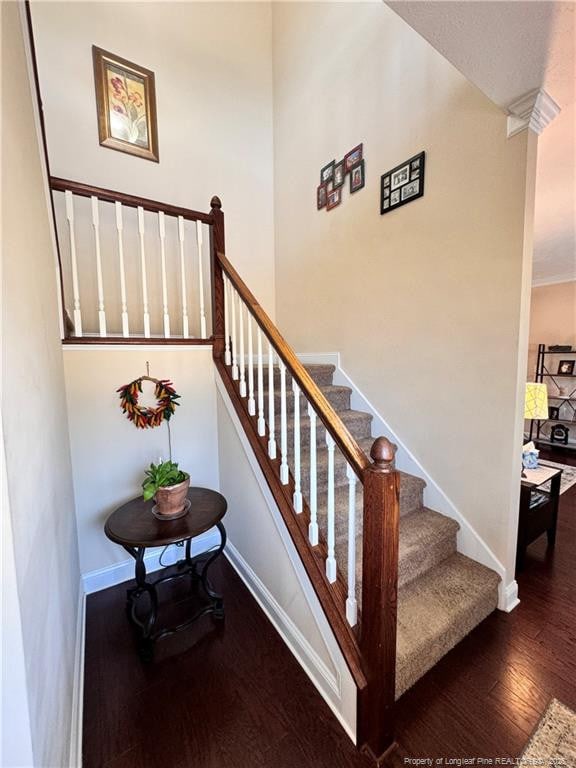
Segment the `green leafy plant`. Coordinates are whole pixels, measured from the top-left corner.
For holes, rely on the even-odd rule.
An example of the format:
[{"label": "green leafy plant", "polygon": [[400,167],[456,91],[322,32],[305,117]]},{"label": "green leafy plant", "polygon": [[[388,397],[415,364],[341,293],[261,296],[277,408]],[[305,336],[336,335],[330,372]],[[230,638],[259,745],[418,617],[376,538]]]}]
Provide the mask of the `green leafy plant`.
[{"label": "green leafy plant", "polygon": [[178,463],[167,461],[157,465],[151,463],[150,468],[144,472],[146,477],[142,484],[143,490],[143,497],[145,501],[153,498],[157,490],[160,488],[176,485],[186,480],[189,476],[186,472],[179,470]]}]

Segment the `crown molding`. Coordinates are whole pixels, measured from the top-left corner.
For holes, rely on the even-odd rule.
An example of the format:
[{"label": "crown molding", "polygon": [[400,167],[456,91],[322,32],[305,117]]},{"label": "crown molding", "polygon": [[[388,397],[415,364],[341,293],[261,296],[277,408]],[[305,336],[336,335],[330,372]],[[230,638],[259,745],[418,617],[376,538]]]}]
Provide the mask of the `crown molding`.
[{"label": "crown molding", "polygon": [[558,115],[561,110],[560,106],[542,89],[535,89],[508,106],[507,136],[509,138],[526,129],[530,129],[540,135],[550,122]]},{"label": "crown molding", "polygon": [[576,273],[568,273],[564,274],[560,274],[534,279],[532,283],[533,288],[559,284],[576,282]]}]

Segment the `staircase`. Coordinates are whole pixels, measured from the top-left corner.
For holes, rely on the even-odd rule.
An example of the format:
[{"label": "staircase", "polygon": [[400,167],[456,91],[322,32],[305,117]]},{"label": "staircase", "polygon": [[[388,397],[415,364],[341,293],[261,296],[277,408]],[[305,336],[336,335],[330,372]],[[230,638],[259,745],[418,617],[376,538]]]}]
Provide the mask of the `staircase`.
[{"label": "staircase", "polygon": [[[497,607],[499,577],[496,573],[457,552],[456,538],[459,526],[456,521],[427,508],[423,504],[424,480],[415,476],[400,472],[400,500],[396,690],[397,699]],[[333,384],[334,365],[305,365],[307,370],[363,450],[368,454],[374,441],[371,432],[372,415],[350,409],[351,389]],[[348,487],[345,461],[340,454],[335,461],[335,545],[337,562],[347,569]],[[326,450],[321,451],[325,438],[324,429],[318,429],[317,479],[318,497],[318,521],[321,529],[326,527],[326,492],[328,481],[328,459]],[[362,488],[358,484],[356,506],[359,523],[356,535],[356,593],[360,603],[362,579]],[[303,452],[302,488],[309,488],[307,452]],[[275,375],[275,398],[279,410],[281,396],[278,373]],[[293,445],[294,419],[288,421],[288,446]],[[287,411],[292,412],[292,400]]]},{"label": "staircase", "polygon": [[[215,366],[341,652],[356,690],[356,745],[378,765],[394,747],[394,702],[497,606],[498,575],[457,552],[458,523],[423,506],[424,480],[395,470],[396,447],[385,438],[372,438],[372,415],[350,409],[351,389],[333,384],[333,365],[303,366],[225,255],[224,216],[219,198],[213,198],[208,214],[73,181],[51,178],[52,194],[64,196],[65,221],[60,222],[60,239],[69,241],[69,261],[59,255],[64,337],[62,343],[211,344]],[[153,283],[147,235],[151,228],[158,233],[161,258],[160,282]],[[92,219],[93,243],[77,242],[76,223]],[[180,275],[180,302],[169,302],[168,277]],[[139,243],[138,259],[124,260],[124,232],[128,240]],[[116,293],[107,293],[104,275],[120,273]],[[101,242],[117,242],[111,263],[109,249],[101,249]],[[209,280],[204,280],[203,258],[210,256]],[[170,229],[178,250],[165,248]],[[189,304],[191,275],[198,298]],[[149,299],[155,299],[161,313],[150,311]],[[96,275],[96,281],[83,278],[86,271]],[[140,285],[139,295],[126,291]],[[74,322],[67,324],[67,307]]]}]

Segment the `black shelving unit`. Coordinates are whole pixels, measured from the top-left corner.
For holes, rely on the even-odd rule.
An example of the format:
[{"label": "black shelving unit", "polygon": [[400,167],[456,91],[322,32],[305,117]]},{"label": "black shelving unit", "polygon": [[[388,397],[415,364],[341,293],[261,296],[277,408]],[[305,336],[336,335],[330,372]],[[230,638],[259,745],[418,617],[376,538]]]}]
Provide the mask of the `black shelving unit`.
[{"label": "black shelving unit", "polygon": [[[546,383],[548,387],[548,398],[550,403],[559,408],[559,418],[555,419],[531,420],[530,427],[530,439],[537,444],[573,450],[576,450],[576,372],[572,375],[556,373],[550,370],[552,363],[564,358],[576,360],[576,349],[569,352],[546,350],[546,345],[539,343],[535,376],[536,383]],[[556,441],[551,441],[548,431],[553,424],[562,424],[568,426],[569,432],[569,441],[567,445]],[[568,394],[560,395],[560,388],[565,389]]]}]

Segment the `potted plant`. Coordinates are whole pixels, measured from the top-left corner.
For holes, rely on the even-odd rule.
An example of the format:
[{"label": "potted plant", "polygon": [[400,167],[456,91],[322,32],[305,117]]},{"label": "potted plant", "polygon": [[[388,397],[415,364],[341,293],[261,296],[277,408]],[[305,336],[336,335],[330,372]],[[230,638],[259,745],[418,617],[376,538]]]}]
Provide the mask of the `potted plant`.
[{"label": "potted plant", "polygon": [[155,498],[158,515],[168,518],[180,515],[184,509],[190,482],[190,475],[178,468],[178,462],[166,461],[158,464],[151,463],[150,467],[145,473],[146,477],[142,484],[143,490],[143,497],[145,501]]}]

